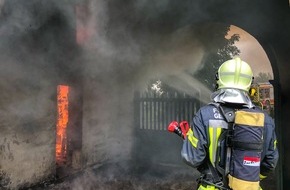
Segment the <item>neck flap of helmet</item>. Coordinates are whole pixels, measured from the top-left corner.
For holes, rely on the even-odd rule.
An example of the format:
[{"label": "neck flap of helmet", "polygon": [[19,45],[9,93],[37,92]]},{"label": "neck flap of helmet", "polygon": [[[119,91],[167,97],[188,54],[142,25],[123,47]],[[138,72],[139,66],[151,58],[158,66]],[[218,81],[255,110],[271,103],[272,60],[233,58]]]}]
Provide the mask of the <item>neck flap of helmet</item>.
[{"label": "neck flap of helmet", "polygon": [[229,88],[230,89],[225,88],[217,90],[213,93],[212,93],[211,97],[212,101],[219,103],[223,103],[238,104],[244,107],[251,108],[255,107],[250,98],[247,92],[241,90]]}]

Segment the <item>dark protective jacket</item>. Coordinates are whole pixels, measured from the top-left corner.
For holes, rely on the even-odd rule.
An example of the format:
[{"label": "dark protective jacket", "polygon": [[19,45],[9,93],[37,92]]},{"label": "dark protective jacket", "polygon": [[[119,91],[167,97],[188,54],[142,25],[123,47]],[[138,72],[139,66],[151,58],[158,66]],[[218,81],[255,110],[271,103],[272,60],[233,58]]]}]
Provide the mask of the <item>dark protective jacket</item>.
[{"label": "dark protective jacket", "polygon": [[[200,109],[196,114],[193,119],[191,126],[191,128],[187,134],[187,138],[184,140],[182,149],[181,154],[186,163],[199,170],[202,174],[207,175],[208,173],[208,168],[206,163],[210,162],[214,167],[217,159],[218,159],[216,153],[218,145],[218,139],[221,134],[223,129],[227,129],[228,125],[223,115],[218,108],[211,104],[208,104]],[[269,115],[265,113],[264,127],[263,144],[263,148],[259,165],[260,165],[260,172],[263,176],[267,176],[269,172],[273,170],[276,166],[278,159],[278,151],[276,145],[277,142],[275,132],[275,127],[273,119]],[[263,111],[256,107],[254,108],[241,108],[243,110],[251,112],[262,113]]]}]

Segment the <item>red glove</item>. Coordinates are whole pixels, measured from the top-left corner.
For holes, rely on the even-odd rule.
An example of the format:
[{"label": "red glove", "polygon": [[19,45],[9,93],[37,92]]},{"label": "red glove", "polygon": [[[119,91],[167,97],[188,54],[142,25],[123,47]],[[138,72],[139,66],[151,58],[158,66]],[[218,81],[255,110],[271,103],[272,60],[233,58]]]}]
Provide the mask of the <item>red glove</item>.
[{"label": "red glove", "polygon": [[183,121],[179,123],[179,125],[181,129],[184,139],[185,138],[187,133],[190,128],[189,123],[187,121]]},{"label": "red glove", "polygon": [[167,128],[169,132],[170,132],[174,133],[178,135],[184,139],[183,133],[180,127],[179,126],[177,121],[172,121],[168,126],[168,128]]}]

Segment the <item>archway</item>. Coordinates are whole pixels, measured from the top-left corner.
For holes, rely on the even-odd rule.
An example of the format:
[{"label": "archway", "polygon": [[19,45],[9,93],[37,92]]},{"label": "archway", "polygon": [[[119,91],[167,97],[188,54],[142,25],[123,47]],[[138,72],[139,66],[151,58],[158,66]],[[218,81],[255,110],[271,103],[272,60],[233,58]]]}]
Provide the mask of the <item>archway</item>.
[{"label": "archway", "polygon": [[[279,142],[280,142],[282,142],[280,120],[280,115],[274,113],[278,110],[280,110],[280,101],[279,97],[280,91],[278,84],[279,78],[279,74],[276,68],[276,61],[274,60],[272,54],[268,55],[269,51],[266,49],[264,50],[265,45],[260,44],[258,40],[250,34],[244,30],[236,26],[231,25],[231,29],[229,35],[236,33],[240,35],[240,40],[235,44],[241,51],[240,57],[248,63],[250,64],[253,70],[255,79],[253,80],[257,83],[264,83],[268,80],[273,87],[274,93],[270,95],[274,98],[272,109],[270,112],[271,116],[274,118],[276,127],[276,134]],[[274,173],[266,180],[268,181],[262,181],[262,185],[263,185],[269,189],[281,189],[276,187],[281,186],[282,176],[281,164],[278,164],[276,169]],[[278,148],[281,155],[282,145],[280,144]],[[268,102],[265,97],[261,97],[265,99],[264,104],[270,103]],[[268,111],[267,105],[261,106]],[[280,155],[280,163],[281,161],[281,157]],[[262,99],[260,102],[264,101]]]}]

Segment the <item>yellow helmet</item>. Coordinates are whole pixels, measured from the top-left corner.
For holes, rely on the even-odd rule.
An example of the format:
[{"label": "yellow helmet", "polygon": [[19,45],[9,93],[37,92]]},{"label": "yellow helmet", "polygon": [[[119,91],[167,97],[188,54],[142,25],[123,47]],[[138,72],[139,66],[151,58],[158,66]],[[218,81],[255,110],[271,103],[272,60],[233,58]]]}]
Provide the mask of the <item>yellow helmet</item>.
[{"label": "yellow helmet", "polygon": [[233,88],[242,90],[247,91],[249,91],[253,78],[253,73],[251,68],[247,63],[243,61],[238,57],[233,59],[232,59],[225,62],[219,67],[217,75],[217,82],[218,88],[216,89],[227,88]]}]

